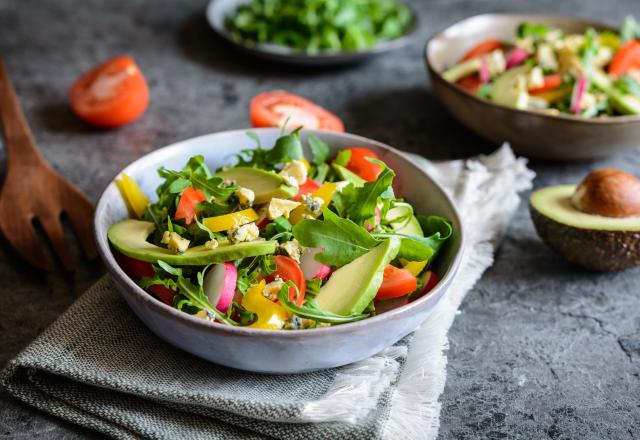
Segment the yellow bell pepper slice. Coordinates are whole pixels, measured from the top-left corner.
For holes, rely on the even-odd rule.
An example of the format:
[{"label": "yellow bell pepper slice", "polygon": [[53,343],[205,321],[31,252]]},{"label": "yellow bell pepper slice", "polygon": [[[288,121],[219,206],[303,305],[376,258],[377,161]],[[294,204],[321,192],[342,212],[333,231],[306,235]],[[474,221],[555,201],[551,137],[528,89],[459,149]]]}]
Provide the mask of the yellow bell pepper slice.
[{"label": "yellow bell pepper slice", "polygon": [[304,158],[299,160],[304,163],[302,164],[304,164],[307,171],[309,171],[311,167],[310,163]]},{"label": "yellow bell pepper slice", "polygon": [[249,288],[242,299],[242,306],[247,310],[257,315],[257,320],[248,327],[255,328],[268,329],[277,330],[283,328],[286,318],[286,312],[282,307],[263,296],[263,291],[266,285],[265,280],[261,280],[259,283]]},{"label": "yellow bell pepper slice", "polygon": [[[320,185],[322,186],[309,195],[312,197],[319,197],[324,201],[323,208],[327,207],[331,201],[336,190],[338,186],[336,183],[327,182]],[[289,221],[294,225],[303,219],[305,214],[308,216],[314,216],[313,213],[309,212],[304,205],[301,205],[291,212]]]},{"label": "yellow bell pepper slice", "polygon": [[115,183],[119,190],[130,212],[140,218],[142,217],[145,209],[148,205],[151,202],[138,185],[137,182],[125,173],[121,173],[120,180],[116,180]]},{"label": "yellow bell pepper slice", "polygon": [[214,232],[221,232],[253,222],[259,219],[258,214],[251,207],[237,212],[213,217],[204,218],[203,222],[205,226]]},{"label": "yellow bell pepper slice", "polygon": [[427,260],[423,261],[407,261],[403,259],[401,259],[401,263],[403,264],[403,268],[410,271],[416,277],[420,275],[425,268],[428,262]]}]

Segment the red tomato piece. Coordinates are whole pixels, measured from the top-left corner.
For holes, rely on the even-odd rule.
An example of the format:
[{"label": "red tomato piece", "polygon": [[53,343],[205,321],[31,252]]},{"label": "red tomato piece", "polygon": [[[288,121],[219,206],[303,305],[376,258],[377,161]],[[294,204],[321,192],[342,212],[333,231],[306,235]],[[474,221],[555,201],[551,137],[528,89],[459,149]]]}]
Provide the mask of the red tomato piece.
[{"label": "red tomato piece", "polygon": [[316,129],[340,132],[344,132],[344,124],[337,116],[320,106],[300,96],[284,91],[272,91],[255,96],[250,105],[250,117],[253,127],[281,127],[286,123],[286,128],[296,128],[303,126],[307,129]]},{"label": "red tomato piece", "polygon": [[632,69],[636,69],[640,68],[640,41],[636,40],[630,40],[619,49],[614,56],[609,66],[609,74],[610,74],[616,77],[622,75]]},{"label": "red tomato piece", "polygon": [[460,86],[466,90],[473,94],[477,93],[482,83],[480,79],[477,74],[473,74],[462,78],[455,83]]},{"label": "red tomato piece", "polygon": [[287,256],[278,255],[274,258],[276,266],[276,270],[267,279],[268,282],[273,281],[277,275],[284,281],[291,281],[298,287],[299,295],[296,299],[296,291],[294,288],[290,288],[289,295],[289,300],[295,301],[296,305],[301,306],[304,300],[306,289],[306,282],[302,270],[296,261]]},{"label": "red tomato piece", "polygon": [[533,95],[553,90],[559,87],[562,83],[562,75],[558,74],[554,74],[550,75],[546,75],[544,78],[544,83],[542,86],[530,89],[529,88],[529,93]]},{"label": "red tomato piece", "polygon": [[149,90],[141,70],[132,58],[128,56],[119,56],[100,64],[81,76],[72,86],[69,93],[72,109],[79,117],[89,123],[99,127],[110,128],[121,126],[131,122],[139,117],[147,108],[149,101]]},{"label": "red tomato piece", "polygon": [[361,147],[352,147],[348,149],[351,153],[351,156],[346,168],[353,172],[363,179],[370,182],[375,181],[382,170],[382,166],[379,164],[371,162],[365,158],[380,159],[378,155],[369,149]]},{"label": "red tomato piece", "polygon": [[376,295],[376,299],[382,299],[397,298],[413,292],[417,289],[417,280],[409,270],[397,268],[392,265],[388,265],[384,270],[383,281]]},{"label": "red tomato piece", "polygon": [[312,193],[321,187],[321,184],[311,179],[307,178],[305,182],[300,186],[298,192],[294,198],[295,201],[300,201],[302,195],[307,195]]},{"label": "red tomato piece", "polygon": [[186,226],[192,223],[193,219],[197,213],[196,207],[198,204],[207,200],[207,198],[201,190],[196,190],[192,187],[187,187],[181,195],[174,218],[177,220],[184,219]]},{"label": "red tomato piece", "polygon": [[[115,251],[114,255],[117,262],[127,275],[136,282],[145,277],[150,277],[154,276],[154,272],[151,263],[132,258]],[[156,296],[161,301],[169,305],[173,305],[173,298],[177,293],[163,286],[156,285],[150,287],[148,290]]]},{"label": "red tomato piece", "polygon": [[493,39],[489,39],[479,43],[468,51],[463,57],[460,61],[466,61],[491,52],[497,49],[503,49],[507,46],[503,42]]}]

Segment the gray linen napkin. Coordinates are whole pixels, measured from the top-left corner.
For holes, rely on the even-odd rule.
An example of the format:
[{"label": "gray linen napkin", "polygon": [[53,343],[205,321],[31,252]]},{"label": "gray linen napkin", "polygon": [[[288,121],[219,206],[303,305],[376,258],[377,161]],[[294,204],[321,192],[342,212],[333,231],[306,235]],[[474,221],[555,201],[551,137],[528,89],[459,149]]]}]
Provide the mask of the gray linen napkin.
[{"label": "gray linen napkin", "polygon": [[214,365],[166,344],[150,332],[133,314],[107,277],[100,280],[49,328],[10,363],[2,374],[2,383],[10,394],[28,404],[69,421],[121,439],[153,438],[226,439],[360,439],[405,440],[434,439],[438,433],[440,405],[438,400],[446,380],[447,333],[461,301],[486,268],[492,264],[492,256],[502,231],[519,202],[518,192],[530,187],[533,176],[522,159],[517,159],[507,145],[493,154],[472,160],[432,163],[417,156],[412,157],[444,186],[456,202],[467,227],[467,248],[458,275],[428,321],[412,335],[369,359],[345,367],[311,373],[285,376],[253,374]]}]

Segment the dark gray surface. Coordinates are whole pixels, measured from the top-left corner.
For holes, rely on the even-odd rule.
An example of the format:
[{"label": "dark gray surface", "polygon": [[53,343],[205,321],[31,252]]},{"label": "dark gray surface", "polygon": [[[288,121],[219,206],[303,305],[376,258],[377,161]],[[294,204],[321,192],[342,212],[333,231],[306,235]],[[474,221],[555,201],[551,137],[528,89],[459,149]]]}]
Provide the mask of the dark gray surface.
[{"label": "dark gray surface", "polygon": [[[95,199],[121,167],[143,154],[168,143],[204,133],[248,126],[247,108],[250,97],[262,91],[281,87],[310,97],[343,117],[349,130],[433,158],[463,157],[494,148],[450,120],[427,89],[421,51],[425,40],[432,33],[470,14],[492,11],[555,11],[618,22],[628,13],[640,14],[636,0],[600,1],[540,1],[531,6],[529,1],[467,0],[412,1],[420,13],[423,26],[412,46],[364,65],[346,69],[304,70],[246,59],[217,40],[205,24],[203,13],[206,2],[65,0],[43,2],[19,0],[0,0],[0,54],[5,57],[39,144],[51,164]],[[451,331],[447,388],[442,398],[441,439],[489,438],[622,439],[640,437],[640,271],[609,275],[590,274],[565,264],[538,241],[523,203],[491,268],[466,301]],[[102,272],[100,264],[83,264],[75,276],[41,274],[26,267],[2,244],[0,251],[0,275],[3,301],[0,311],[0,366],[4,364],[72,303]],[[149,80],[153,104],[141,120],[118,131],[97,131],[76,120],[69,110],[65,92],[74,79],[94,63],[126,51],[135,56]],[[0,395],[0,438],[70,438],[99,437],[27,408]],[[533,163],[538,175],[536,186],[579,180],[587,171],[607,165],[640,174],[640,150],[607,160],[575,164]]]}]

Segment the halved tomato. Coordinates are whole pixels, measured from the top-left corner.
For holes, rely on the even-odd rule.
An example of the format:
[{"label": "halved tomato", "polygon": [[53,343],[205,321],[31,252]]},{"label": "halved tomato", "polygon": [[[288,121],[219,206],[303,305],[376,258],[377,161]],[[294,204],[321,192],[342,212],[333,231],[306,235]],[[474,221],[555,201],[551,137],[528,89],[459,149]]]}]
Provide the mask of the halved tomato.
[{"label": "halved tomato", "polygon": [[417,289],[417,280],[409,270],[398,268],[392,265],[388,265],[384,270],[383,279],[382,283],[376,295],[376,299],[382,299],[395,298],[403,296],[413,292]]},{"label": "halved tomato", "polygon": [[298,192],[294,198],[295,201],[300,201],[302,195],[307,195],[312,193],[321,187],[321,184],[311,179],[307,178],[303,184],[299,186]]},{"label": "halved tomato", "polygon": [[479,43],[475,46],[470,49],[463,57],[460,61],[466,61],[491,52],[497,49],[505,49],[505,44],[498,40],[493,39],[489,39]]},{"label": "halved tomato", "polygon": [[351,156],[346,168],[353,172],[366,181],[375,181],[382,170],[382,166],[379,164],[371,162],[365,158],[380,159],[378,155],[369,149],[361,147],[352,147],[348,149],[351,152]]},{"label": "halved tomato", "polygon": [[[128,276],[136,282],[145,277],[150,277],[154,276],[154,272],[151,263],[132,258],[118,252],[115,252],[114,256],[120,266]],[[156,285],[150,287],[148,290],[161,301],[169,305],[173,305],[173,298],[177,293],[163,286]]]},{"label": "halved tomato", "polygon": [[143,74],[133,59],[128,56],[119,56],[100,64],[81,76],[71,87],[69,94],[73,111],[82,119],[98,127],[109,128],[117,127],[131,122],[136,119],[146,110],[149,100],[149,90]]},{"label": "halved tomato", "polygon": [[549,75],[544,75],[544,83],[539,87],[529,89],[530,94],[534,95],[547,92],[555,89],[559,87],[562,83],[562,75],[558,74],[553,74]]},{"label": "halved tomato", "polygon": [[340,132],[344,132],[344,124],[337,116],[303,97],[284,91],[274,91],[260,94],[254,97],[250,105],[250,116],[253,127],[282,127],[286,124],[286,128],[297,128],[301,126],[307,129],[316,129]]},{"label": "halved tomato", "polygon": [[627,72],[632,69],[640,69],[640,41],[636,40],[630,40],[619,49],[614,56],[609,66],[609,74],[615,77],[617,77]]},{"label": "halved tomato", "polygon": [[477,74],[473,74],[462,78],[455,83],[460,86],[466,90],[473,94],[477,93],[482,83],[478,75]]},{"label": "halved tomato", "polygon": [[195,190],[192,186],[185,189],[180,197],[174,218],[177,220],[184,219],[186,226],[192,223],[193,219],[197,213],[196,207],[198,204],[207,200],[207,198],[201,190]]},{"label": "halved tomato", "polygon": [[296,305],[301,306],[304,300],[306,289],[306,283],[304,275],[298,263],[290,257],[281,255],[279,255],[274,258],[276,266],[276,270],[267,279],[268,282],[273,281],[277,275],[284,281],[292,281],[298,288],[299,294],[296,299],[296,290],[290,287],[289,298],[291,301],[295,301]]}]

